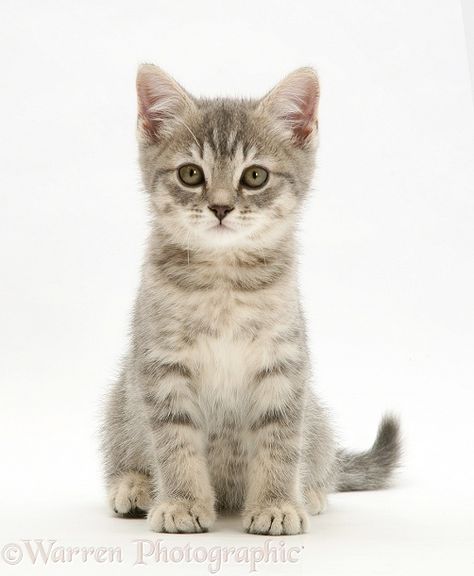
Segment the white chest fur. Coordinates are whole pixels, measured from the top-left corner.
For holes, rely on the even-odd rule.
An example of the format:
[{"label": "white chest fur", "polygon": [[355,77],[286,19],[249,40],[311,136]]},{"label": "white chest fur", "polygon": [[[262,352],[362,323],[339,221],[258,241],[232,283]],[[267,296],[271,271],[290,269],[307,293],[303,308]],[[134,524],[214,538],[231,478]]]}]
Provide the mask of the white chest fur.
[{"label": "white chest fur", "polygon": [[238,421],[243,417],[248,406],[252,373],[256,370],[251,338],[235,338],[231,331],[217,336],[202,336],[197,340],[193,353],[197,377],[196,387],[201,408],[210,422],[214,419],[231,418]]}]

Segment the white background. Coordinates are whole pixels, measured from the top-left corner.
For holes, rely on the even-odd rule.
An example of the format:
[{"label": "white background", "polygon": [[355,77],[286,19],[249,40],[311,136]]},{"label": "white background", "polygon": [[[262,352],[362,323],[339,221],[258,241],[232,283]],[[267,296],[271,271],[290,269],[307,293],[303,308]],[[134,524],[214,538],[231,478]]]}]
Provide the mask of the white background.
[{"label": "white background", "polygon": [[[125,349],[129,315],[137,284],[147,225],[145,199],[140,189],[135,146],[135,69],[141,61],[157,62],[197,95],[261,95],[285,74],[300,65],[316,65],[322,84],[320,167],[301,230],[301,280],[315,369],[315,385],[332,409],[342,443],[355,449],[368,448],[385,408],[401,414],[405,441],[404,468],[392,491],[333,495],[326,515],[312,519],[310,534],[284,539],[288,546],[304,546],[298,563],[260,566],[259,574],[373,575],[472,574],[473,514],[472,420],[474,375],[474,118],[460,2],[423,0],[210,2],[114,1],[62,2],[2,1],[0,8],[0,355],[1,399],[0,545],[30,538],[56,539],[60,545],[124,546],[124,568],[130,570],[134,557],[132,539],[157,537],[148,532],[145,521],[112,519],[105,505],[97,443],[100,402]],[[161,537],[169,546],[262,545],[262,538],[242,534],[238,517],[218,521],[214,531],[206,535]],[[117,569],[112,565],[80,564],[34,566],[26,559],[11,568],[0,560],[0,573],[108,574]],[[151,559],[144,571],[207,574],[207,565],[155,565]],[[247,574],[247,566],[228,566],[221,573]]]},{"label": "white background", "polygon": [[469,62],[470,66],[471,80],[471,85],[473,100],[474,102],[474,3],[470,0],[462,0],[463,16]]}]

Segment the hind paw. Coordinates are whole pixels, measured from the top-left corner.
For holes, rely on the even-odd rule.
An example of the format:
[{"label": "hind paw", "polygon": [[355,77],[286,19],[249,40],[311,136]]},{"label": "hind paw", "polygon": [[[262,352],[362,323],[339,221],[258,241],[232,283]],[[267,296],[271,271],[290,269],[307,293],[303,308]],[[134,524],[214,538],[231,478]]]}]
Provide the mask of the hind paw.
[{"label": "hind paw", "polygon": [[131,471],[123,474],[112,483],[109,489],[109,504],[116,514],[127,516],[144,516],[151,506],[152,500],[152,493],[150,477],[140,472]]},{"label": "hind paw", "polygon": [[327,505],[327,497],[325,491],[318,489],[314,489],[312,488],[305,491],[305,501],[306,507],[308,511],[311,515],[317,515],[321,513],[326,509]]}]

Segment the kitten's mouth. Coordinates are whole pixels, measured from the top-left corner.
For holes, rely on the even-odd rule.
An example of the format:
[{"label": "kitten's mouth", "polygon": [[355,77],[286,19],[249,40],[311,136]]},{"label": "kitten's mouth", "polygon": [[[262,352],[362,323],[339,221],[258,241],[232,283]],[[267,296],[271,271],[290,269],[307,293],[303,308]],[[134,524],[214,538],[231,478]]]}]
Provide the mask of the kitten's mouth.
[{"label": "kitten's mouth", "polygon": [[228,225],[224,223],[220,222],[210,227],[209,230],[214,231],[220,232],[221,233],[234,231],[234,229]]}]

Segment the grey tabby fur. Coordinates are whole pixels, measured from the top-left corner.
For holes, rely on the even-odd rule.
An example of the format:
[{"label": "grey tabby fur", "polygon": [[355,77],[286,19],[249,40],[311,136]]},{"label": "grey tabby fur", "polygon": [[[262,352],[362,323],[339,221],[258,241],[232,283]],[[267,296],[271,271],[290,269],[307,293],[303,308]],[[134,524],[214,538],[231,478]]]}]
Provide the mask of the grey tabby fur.
[{"label": "grey tabby fur", "polygon": [[[260,534],[298,534],[307,528],[306,508],[315,515],[323,510],[328,491],[384,488],[399,458],[399,429],[395,418],[385,416],[372,449],[362,454],[349,454],[337,448],[326,412],[310,387],[310,371],[304,324],[297,290],[294,234],[298,215],[312,179],[317,141],[318,80],[313,70],[304,67],[289,75],[261,100],[195,99],[158,67],[146,64],[139,69],[137,83],[139,106],[138,135],[143,182],[150,200],[152,223],[133,319],[130,347],[120,376],[108,398],[103,429],[103,450],[110,505],[119,516],[147,513],[151,529],[160,532],[201,532],[212,527],[217,510],[242,511],[245,531]],[[261,165],[270,173],[267,183],[260,189],[247,188],[240,180],[244,168]],[[191,163],[202,169],[206,181],[194,188],[181,183],[176,168]],[[209,206],[228,206],[226,218],[220,222]]]}]

